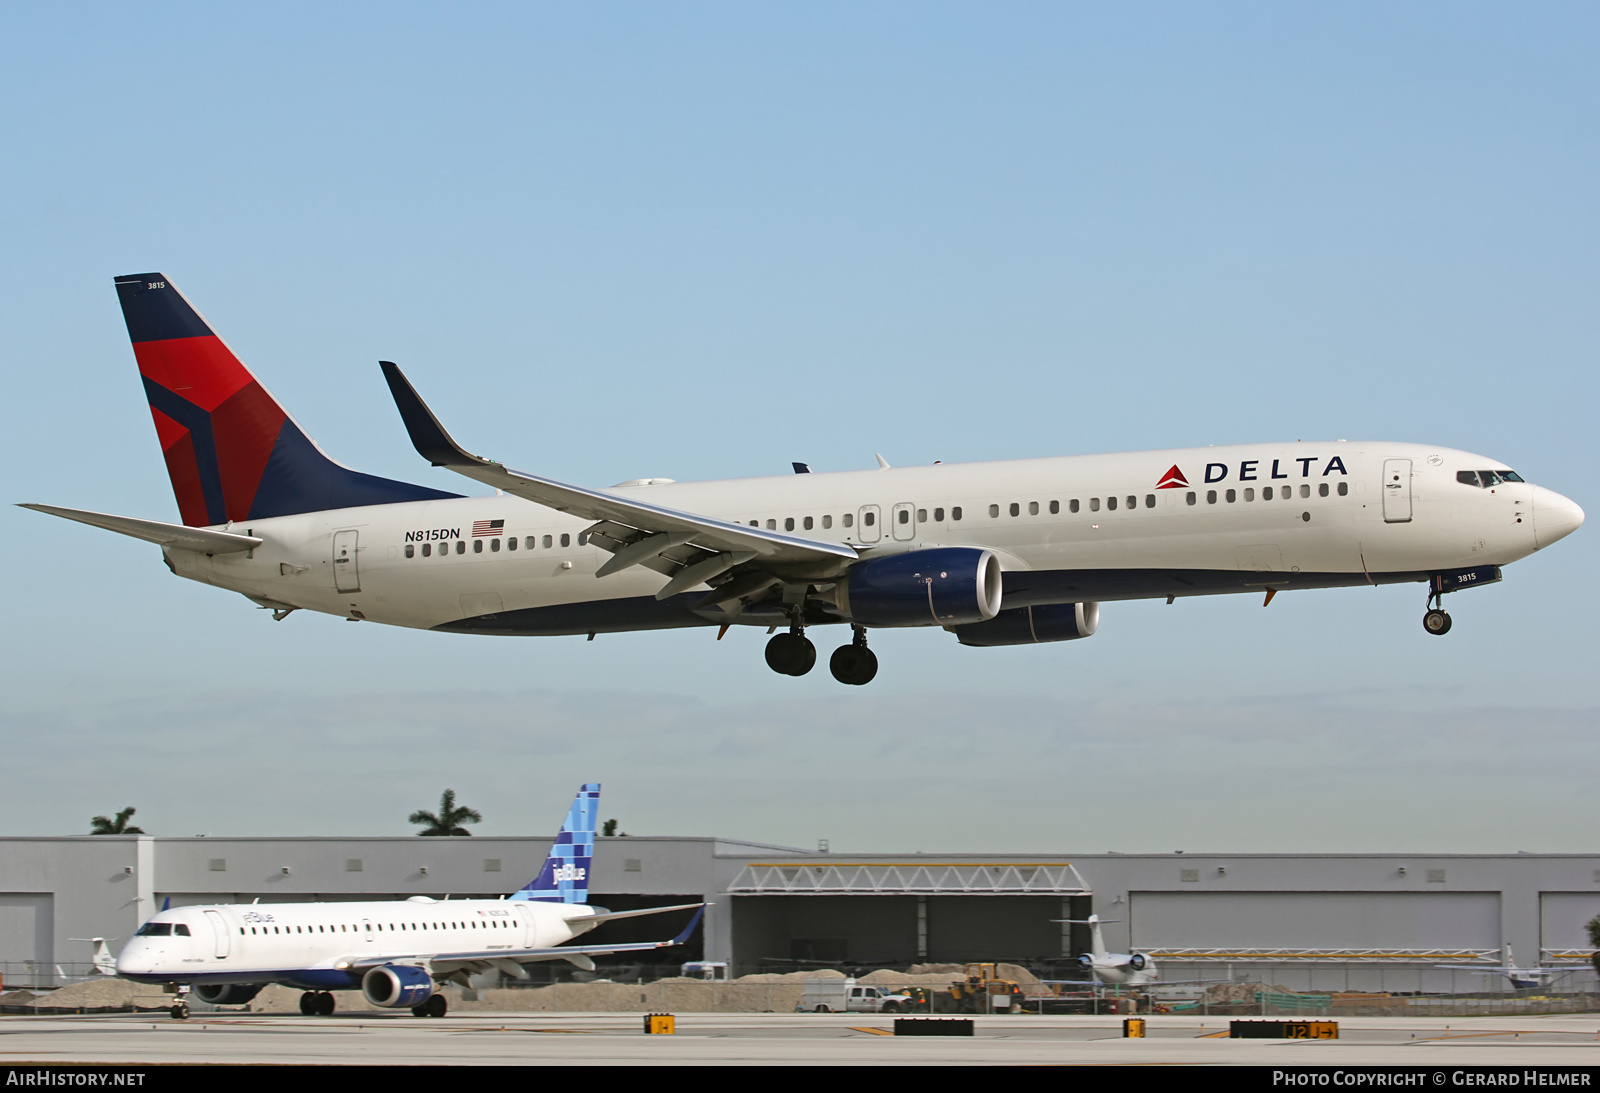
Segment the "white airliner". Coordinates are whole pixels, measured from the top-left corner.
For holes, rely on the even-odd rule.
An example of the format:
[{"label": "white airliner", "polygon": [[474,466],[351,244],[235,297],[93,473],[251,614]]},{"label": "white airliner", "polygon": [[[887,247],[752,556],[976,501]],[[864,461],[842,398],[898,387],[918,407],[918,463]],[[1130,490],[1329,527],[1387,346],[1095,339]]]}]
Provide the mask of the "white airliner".
[{"label": "white airliner", "polygon": [[42,505],[26,506],[162,545],[167,566],[179,576],[239,592],[280,619],[298,608],[405,627],[488,635],[575,635],[736,624],[783,628],[766,646],[767,663],[780,674],[803,675],[816,663],[808,625],[849,624],[854,638],[831,655],[830,670],[841,683],[865,684],[878,669],[865,637],[870,628],[938,626],[969,646],[1006,646],[1089,637],[1104,601],[1253,593],[1407,582],[1427,583],[1427,632],[1449,631],[1442,594],[1500,580],[1500,567],[1560,540],[1584,522],[1578,504],[1525,480],[1497,459],[1430,445],[1386,442],[1293,442],[901,468],[827,473],[692,483],[645,477],[602,490],[564,484],[467,453],[448,435],[393,363],[381,366],[414,445],[430,462],[502,491],[493,497],[466,497],[351,471],[324,455],[161,273],[117,278],[116,285],[183,522],[176,524]]},{"label": "white airliner", "polygon": [[[687,904],[617,912],[586,904],[600,785],[586,783],[578,793],[540,874],[519,892],[502,899],[437,900],[419,895],[402,901],[189,906],[160,911],[145,923],[117,955],[117,975],[141,983],[177,984],[210,1004],[245,1005],[267,984],[280,983],[304,989],[299,1008],[306,1015],[328,1015],[334,1011],[333,990],[361,990],[369,1004],[385,1008],[410,1008],[416,1016],[441,1017],[447,1003],[434,984],[453,981],[466,985],[469,975],[493,968],[527,979],[524,963],[563,960],[592,971],[594,955],[653,950],[684,943],[699,922],[704,905]],[[700,908],[679,935],[667,941],[581,946],[562,944],[610,920]],[[171,1015],[186,1018],[188,1005],[180,1000]]]}]

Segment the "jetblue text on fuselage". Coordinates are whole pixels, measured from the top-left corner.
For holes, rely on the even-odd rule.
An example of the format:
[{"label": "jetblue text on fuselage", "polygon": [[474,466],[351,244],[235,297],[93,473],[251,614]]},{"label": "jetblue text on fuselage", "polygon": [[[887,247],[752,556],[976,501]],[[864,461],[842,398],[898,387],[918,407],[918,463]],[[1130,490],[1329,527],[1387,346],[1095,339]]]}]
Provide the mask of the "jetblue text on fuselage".
[{"label": "jetblue text on fuselage", "polygon": [[[1300,466],[1300,478],[1313,478],[1312,465],[1318,462],[1321,457],[1296,457],[1288,460],[1272,459],[1270,470],[1264,473],[1261,467],[1264,460],[1244,460],[1239,465],[1237,478],[1241,481],[1256,481],[1264,478],[1272,480],[1288,479],[1295,476],[1280,469],[1281,464],[1291,464],[1288,470],[1293,471],[1292,463]],[[1207,463],[1204,482],[1213,483],[1227,480],[1230,468],[1227,463]],[[1325,476],[1335,472],[1344,475],[1349,474],[1339,456],[1328,459],[1320,475]]]}]

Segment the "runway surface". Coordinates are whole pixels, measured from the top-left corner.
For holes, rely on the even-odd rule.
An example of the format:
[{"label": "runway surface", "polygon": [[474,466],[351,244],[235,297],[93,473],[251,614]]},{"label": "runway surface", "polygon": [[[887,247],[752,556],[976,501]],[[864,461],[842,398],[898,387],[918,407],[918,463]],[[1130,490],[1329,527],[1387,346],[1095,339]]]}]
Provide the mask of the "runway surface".
[{"label": "runway surface", "polygon": [[1600,1015],[1448,1019],[1366,1018],[1342,1020],[1337,1041],[1230,1040],[1225,1018],[1157,1017],[1149,1019],[1147,1039],[1122,1039],[1119,1017],[979,1017],[973,1038],[894,1037],[892,1018],[868,1015],[678,1014],[675,1035],[643,1035],[641,1014],[472,1014],[431,1020],[402,1015],[352,1014],[327,1018],[215,1013],[177,1022],[160,1015],[0,1016],[0,1065],[83,1063],[112,1064],[518,1065],[531,1063],[596,1065],[753,1064],[805,1065],[1074,1064],[1380,1065],[1431,1068],[1464,1065],[1600,1067]]}]

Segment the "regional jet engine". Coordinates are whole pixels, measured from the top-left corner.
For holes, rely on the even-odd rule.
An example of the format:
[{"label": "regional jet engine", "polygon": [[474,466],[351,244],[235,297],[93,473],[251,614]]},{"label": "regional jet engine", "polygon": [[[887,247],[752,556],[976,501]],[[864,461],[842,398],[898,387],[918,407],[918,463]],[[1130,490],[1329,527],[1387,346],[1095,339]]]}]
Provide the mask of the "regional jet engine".
[{"label": "regional jet engine", "polygon": [[214,1005],[243,1005],[249,1003],[259,992],[265,984],[201,984],[194,988],[195,995],[203,1002]]},{"label": "regional jet engine", "polygon": [[371,968],[362,978],[362,990],[367,1001],[373,1005],[386,1008],[407,1008],[419,1006],[428,1000],[434,990],[431,975],[424,969],[416,966],[387,964]]}]

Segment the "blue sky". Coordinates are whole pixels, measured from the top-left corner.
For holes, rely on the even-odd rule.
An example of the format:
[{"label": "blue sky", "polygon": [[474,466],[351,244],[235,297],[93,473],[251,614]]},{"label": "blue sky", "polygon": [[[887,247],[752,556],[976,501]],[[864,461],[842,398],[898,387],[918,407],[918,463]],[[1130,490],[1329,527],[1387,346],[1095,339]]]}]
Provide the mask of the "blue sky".
[{"label": "blue sky", "polygon": [[[467,445],[531,470],[595,486],[649,474],[682,480],[871,466],[874,450],[898,464],[1335,436],[1411,440],[1483,452],[1595,510],[1597,85],[1592,4],[1083,4],[129,5],[15,5],[0,14],[0,84],[7,106],[0,362],[12,400],[0,451],[6,497],[172,519],[176,514],[109,281],[118,273],[166,272],[331,455],[369,472],[459,489],[411,453],[374,362],[398,360]],[[880,679],[862,691],[767,672],[758,631],[504,641],[401,632],[300,615],[276,625],[241,598],[174,579],[144,545],[8,507],[0,515],[8,571],[0,715],[11,776],[0,832],[66,834],[127,803],[157,833],[397,833],[448,784],[498,833],[545,832],[578,782],[606,783],[606,811],[634,833],[710,833],[844,849],[1592,850],[1596,625],[1583,600],[1596,560],[1592,528],[1509,569],[1505,583],[1455,598],[1447,639],[1422,633],[1420,587],[1344,591],[1107,606],[1095,640],[1034,649],[967,650],[941,632],[880,635]]]}]

